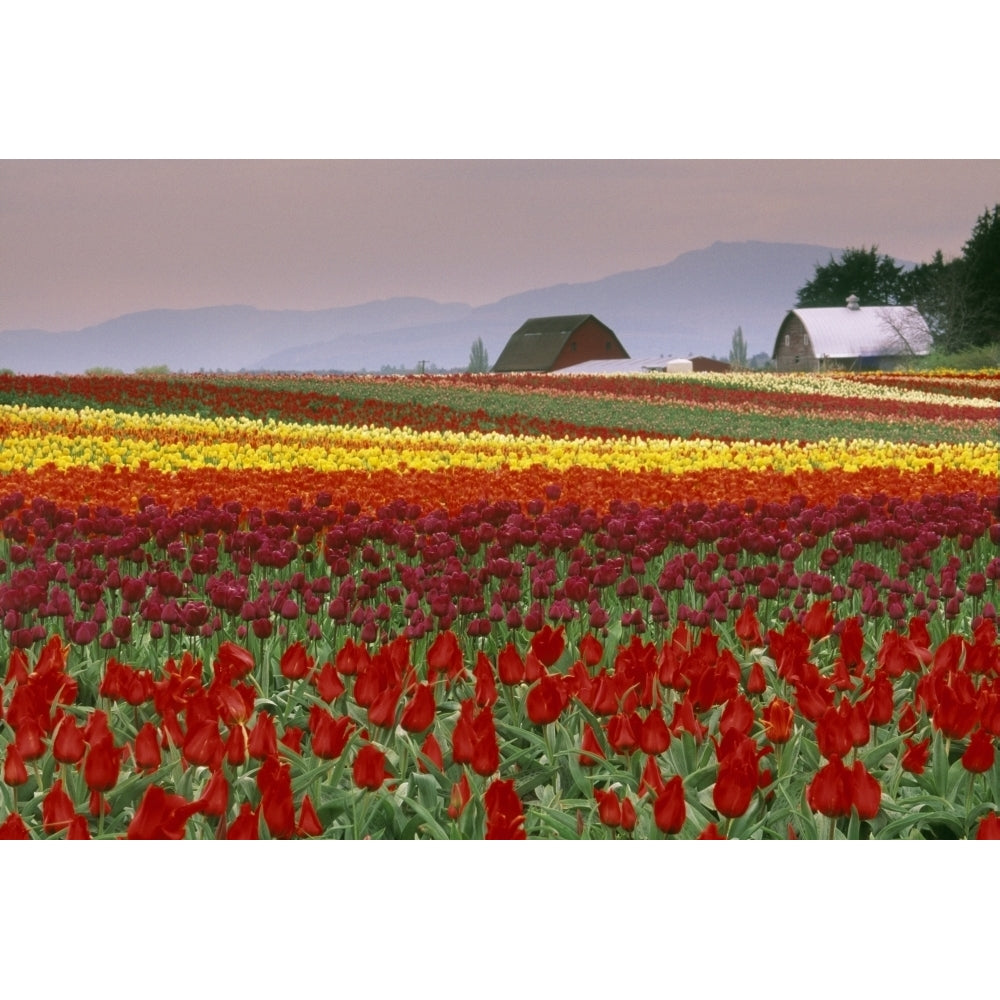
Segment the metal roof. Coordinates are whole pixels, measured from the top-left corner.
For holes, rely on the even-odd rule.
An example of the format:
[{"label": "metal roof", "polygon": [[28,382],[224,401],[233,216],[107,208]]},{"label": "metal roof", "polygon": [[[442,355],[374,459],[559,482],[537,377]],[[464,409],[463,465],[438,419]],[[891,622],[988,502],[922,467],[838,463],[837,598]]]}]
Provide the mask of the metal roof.
[{"label": "metal roof", "polygon": [[[846,307],[792,309],[788,315],[797,315],[808,334],[816,358],[828,357],[833,358],[864,357],[887,355],[928,354],[932,345],[932,338],[926,322],[914,306],[863,306],[852,308]],[[787,316],[775,344],[775,354],[780,342]]]}]

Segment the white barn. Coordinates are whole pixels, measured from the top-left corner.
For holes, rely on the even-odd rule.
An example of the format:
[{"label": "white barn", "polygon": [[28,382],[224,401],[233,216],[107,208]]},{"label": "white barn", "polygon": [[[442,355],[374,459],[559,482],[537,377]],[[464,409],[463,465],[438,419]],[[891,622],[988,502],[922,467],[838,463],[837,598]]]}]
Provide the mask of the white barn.
[{"label": "white barn", "polygon": [[785,316],[777,334],[772,356],[777,371],[855,370],[887,369],[897,367],[902,361],[930,353],[932,338],[926,322],[917,309],[911,306],[860,306],[857,297],[851,295],[844,307],[793,309]]}]

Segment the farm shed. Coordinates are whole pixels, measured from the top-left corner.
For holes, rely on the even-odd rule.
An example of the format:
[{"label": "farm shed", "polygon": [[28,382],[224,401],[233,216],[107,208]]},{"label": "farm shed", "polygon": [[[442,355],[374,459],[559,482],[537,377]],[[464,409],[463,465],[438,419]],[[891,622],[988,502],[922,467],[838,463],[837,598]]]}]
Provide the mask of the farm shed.
[{"label": "farm shed", "polygon": [[720,373],[729,372],[733,366],[728,362],[702,356],[696,356],[691,358],[692,368],[693,372],[716,372]]},{"label": "farm shed", "polygon": [[677,358],[667,361],[663,370],[670,372],[693,372],[694,368],[692,359]]},{"label": "farm shed", "polygon": [[626,359],[630,357],[612,330],[591,314],[545,317],[529,319],[512,335],[492,368],[493,373],[528,372],[552,372],[589,361],[613,359]]},{"label": "farm shed", "polygon": [[929,353],[932,341],[926,322],[914,306],[860,306],[857,297],[852,295],[843,307],[792,309],[779,326],[772,355],[777,371],[860,370],[890,370],[906,359]]}]

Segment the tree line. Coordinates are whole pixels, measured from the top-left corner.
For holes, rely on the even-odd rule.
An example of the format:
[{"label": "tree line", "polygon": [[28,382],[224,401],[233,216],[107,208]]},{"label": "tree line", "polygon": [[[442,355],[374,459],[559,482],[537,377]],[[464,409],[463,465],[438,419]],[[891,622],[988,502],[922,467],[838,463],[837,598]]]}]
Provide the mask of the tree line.
[{"label": "tree line", "polygon": [[959,256],[947,262],[939,249],[930,261],[908,269],[887,255],[879,254],[877,246],[845,249],[839,259],[817,266],[813,278],[797,291],[797,308],[844,306],[847,296],[856,295],[860,305],[898,305],[915,306],[927,322],[936,351],[947,354],[1000,346],[1000,203],[979,216]]}]

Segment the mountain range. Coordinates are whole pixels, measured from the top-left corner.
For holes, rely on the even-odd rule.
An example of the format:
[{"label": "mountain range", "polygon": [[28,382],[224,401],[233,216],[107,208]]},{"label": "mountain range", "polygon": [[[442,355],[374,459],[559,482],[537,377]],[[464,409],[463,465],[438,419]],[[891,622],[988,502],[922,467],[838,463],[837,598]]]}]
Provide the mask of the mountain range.
[{"label": "mountain range", "polygon": [[709,356],[727,357],[736,327],[741,327],[750,355],[771,353],[779,324],[795,302],[796,293],[839,249],[813,245],[749,241],[736,243],[717,242],[706,248],[685,253],[666,265],[618,273],[599,280],[535,288],[477,307],[408,296],[325,310],[264,310],[244,305],[135,312],[75,331],[8,330],[0,333],[0,367],[24,373],[80,373],[96,366],[129,370],[165,365],[176,371],[304,371],[377,372],[385,368],[465,369],[473,342],[481,337],[492,362],[497,358],[511,334],[531,317],[592,313],[612,329],[633,358]]}]

